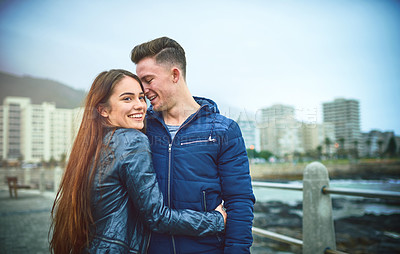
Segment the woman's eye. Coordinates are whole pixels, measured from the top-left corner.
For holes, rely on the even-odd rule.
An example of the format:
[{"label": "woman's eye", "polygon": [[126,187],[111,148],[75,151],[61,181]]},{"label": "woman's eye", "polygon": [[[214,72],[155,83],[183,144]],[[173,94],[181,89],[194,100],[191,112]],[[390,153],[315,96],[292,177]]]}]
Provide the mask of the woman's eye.
[{"label": "woman's eye", "polygon": [[128,101],[132,100],[131,99],[130,97],[126,97],[124,98],[123,99],[123,100]]},{"label": "woman's eye", "polygon": [[140,101],[141,100],[145,100],[145,96],[139,96]]}]

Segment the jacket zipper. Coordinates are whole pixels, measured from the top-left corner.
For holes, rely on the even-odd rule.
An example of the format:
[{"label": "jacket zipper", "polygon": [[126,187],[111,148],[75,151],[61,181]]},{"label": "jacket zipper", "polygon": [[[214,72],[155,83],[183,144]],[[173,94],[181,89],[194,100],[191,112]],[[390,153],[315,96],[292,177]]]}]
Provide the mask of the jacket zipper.
[{"label": "jacket zipper", "polygon": [[145,253],[148,253],[149,245],[150,245],[151,235],[151,231],[150,231],[147,244],[146,248]]},{"label": "jacket zipper", "polygon": [[[168,146],[169,159],[168,164],[168,205],[170,209],[171,207],[171,192],[170,194],[171,188],[171,167],[172,149],[172,145],[175,138],[178,132],[193,119],[194,119],[196,115],[200,112],[201,107],[192,117],[190,120],[183,125],[181,125],[179,129],[177,131],[174,138],[172,139],[170,144]],[[175,244],[174,235],[171,235],[173,247],[173,250],[174,254],[176,254],[176,248]],[[210,140],[211,138],[211,133],[209,138]]]},{"label": "jacket zipper", "polygon": [[[168,173],[168,205],[170,209],[172,209],[171,206],[170,193],[171,183],[171,158],[172,142],[171,142],[168,147],[169,156]],[[173,247],[174,254],[176,254],[176,250],[174,237],[172,234],[171,236]]]},{"label": "jacket zipper", "polygon": [[172,145],[172,141],[168,146],[169,159],[168,170],[168,184],[167,182],[168,186],[168,205],[171,209],[170,205],[171,205],[170,197],[170,193],[171,183],[170,185],[171,178],[170,180],[171,176],[171,155]]}]

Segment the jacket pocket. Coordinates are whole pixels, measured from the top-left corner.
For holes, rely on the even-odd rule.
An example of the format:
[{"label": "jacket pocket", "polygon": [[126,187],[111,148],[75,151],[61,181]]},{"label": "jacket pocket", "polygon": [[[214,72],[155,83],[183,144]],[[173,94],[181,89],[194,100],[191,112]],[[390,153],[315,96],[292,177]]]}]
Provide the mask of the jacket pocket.
[{"label": "jacket pocket", "polygon": [[[202,190],[201,193],[201,206],[204,212],[208,212],[207,201],[207,192],[204,190]],[[214,239],[213,241],[215,244],[215,240],[216,238],[219,245],[223,244],[224,240],[224,234],[218,233],[215,235],[210,237],[209,239]]]},{"label": "jacket pocket", "polygon": [[180,144],[181,146],[195,144],[204,144],[210,142],[214,143],[215,141],[216,143],[216,139],[211,137],[210,135],[208,138],[205,138],[193,140],[182,140]]}]

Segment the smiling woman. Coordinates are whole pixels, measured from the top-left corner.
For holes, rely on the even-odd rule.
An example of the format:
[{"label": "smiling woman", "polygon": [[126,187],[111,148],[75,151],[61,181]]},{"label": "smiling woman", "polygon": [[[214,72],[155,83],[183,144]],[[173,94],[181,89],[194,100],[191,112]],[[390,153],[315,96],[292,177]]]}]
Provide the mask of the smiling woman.
[{"label": "smiling woman", "polygon": [[93,83],[86,99],[84,116],[78,133],[52,209],[52,236],[49,249],[54,253],[146,253],[151,230],[159,232],[195,236],[212,235],[223,232],[226,214],[221,205],[211,212],[199,212],[188,210],[173,210],[165,206],[153,169],[148,139],[142,132],[146,108],[143,86],[137,76],[125,70],[111,70],[99,74]]},{"label": "smiling woman", "polygon": [[126,128],[143,129],[144,125],[144,119],[146,111],[146,103],[144,93],[141,85],[138,81],[131,77],[128,76],[123,78],[120,82],[116,84],[110,97],[108,101],[108,105],[101,105],[99,108],[101,116],[108,118],[109,123],[114,126]]}]

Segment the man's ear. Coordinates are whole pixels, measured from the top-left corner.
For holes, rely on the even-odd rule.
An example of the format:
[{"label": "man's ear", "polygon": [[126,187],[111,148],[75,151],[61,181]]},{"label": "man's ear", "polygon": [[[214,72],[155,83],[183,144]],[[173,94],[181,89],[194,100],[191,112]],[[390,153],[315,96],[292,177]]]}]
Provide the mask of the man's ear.
[{"label": "man's ear", "polygon": [[178,68],[174,68],[173,67],[172,72],[173,83],[177,83],[179,81],[181,74],[180,70]]},{"label": "man's ear", "polygon": [[104,106],[100,106],[102,105],[98,106],[97,110],[100,115],[106,118],[108,118],[109,115],[108,112],[107,108]]}]

